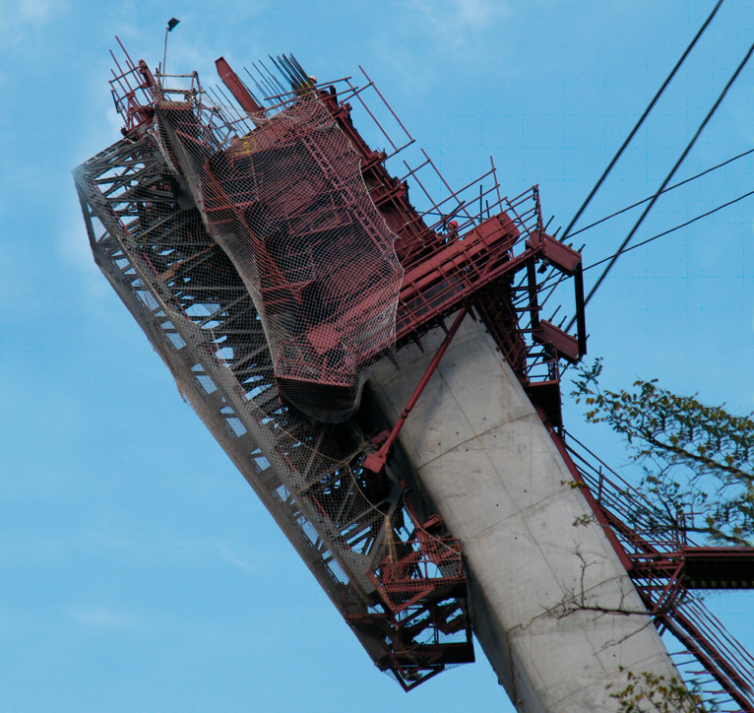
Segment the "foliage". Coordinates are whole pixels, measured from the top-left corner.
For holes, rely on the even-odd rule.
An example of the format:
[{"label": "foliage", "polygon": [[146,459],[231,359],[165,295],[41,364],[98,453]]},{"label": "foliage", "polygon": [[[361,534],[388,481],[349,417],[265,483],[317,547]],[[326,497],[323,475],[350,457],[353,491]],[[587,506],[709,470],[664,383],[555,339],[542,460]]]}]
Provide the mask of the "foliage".
[{"label": "foliage", "polygon": [[664,676],[644,672],[637,674],[627,670],[628,683],[625,688],[617,693],[610,694],[611,698],[617,699],[619,704],[618,713],[708,713],[715,708],[714,703],[707,702],[703,704],[701,696],[692,688],[690,691],[682,681],[672,676],[667,682]]},{"label": "foliage", "polygon": [[588,407],[585,418],[592,423],[604,422],[626,439],[632,461],[640,465],[643,471],[640,489],[653,507],[643,514],[660,515],[667,521],[678,522],[679,512],[688,514],[680,525],[688,531],[702,533],[715,542],[749,546],[754,538],[754,414],[742,417],[731,415],[721,407],[704,406],[694,396],[679,396],[657,386],[657,380],[634,382],[632,390],[615,392],[601,389],[598,382],[602,369],[601,360],[597,360],[592,367],[582,366],[574,383],[572,394],[578,403],[583,399]]}]

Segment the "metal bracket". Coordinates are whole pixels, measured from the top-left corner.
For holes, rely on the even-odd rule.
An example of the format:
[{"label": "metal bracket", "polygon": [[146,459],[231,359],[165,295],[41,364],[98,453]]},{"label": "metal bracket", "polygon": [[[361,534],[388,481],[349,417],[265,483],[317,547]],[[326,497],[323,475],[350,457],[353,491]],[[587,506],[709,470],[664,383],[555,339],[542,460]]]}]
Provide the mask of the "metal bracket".
[{"label": "metal bracket", "polygon": [[401,415],[388,436],[378,451],[368,454],[362,465],[366,469],[378,474],[384,468],[388,454],[399,434],[408,416],[414,407],[458,330],[469,309],[464,305],[459,312],[446,336],[408,402]]}]

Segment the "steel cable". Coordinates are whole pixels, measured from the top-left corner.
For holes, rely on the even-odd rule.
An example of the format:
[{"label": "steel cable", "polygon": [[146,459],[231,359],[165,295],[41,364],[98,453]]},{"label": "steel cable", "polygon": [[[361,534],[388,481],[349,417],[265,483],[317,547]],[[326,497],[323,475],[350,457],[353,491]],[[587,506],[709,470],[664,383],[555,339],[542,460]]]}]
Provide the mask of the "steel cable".
[{"label": "steel cable", "polygon": [[628,252],[667,235],[721,210],[742,200],[754,194],[754,190],[742,195],[711,210],[697,216],[692,219],[670,229],[662,232],[654,236],[614,254],[596,262],[583,269],[585,271],[604,263],[624,253]]},{"label": "steel cable", "polygon": [[712,20],[722,4],[724,0],[719,0],[710,14],[670,73],[622,145],[609,164],[596,184],[565,230],[561,242],[569,236],[571,230],[586,208],[638,131],[666,88],[672,80]]},{"label": "steel cable", "polygon": [[[704,176],[754,152],[754,147],[703,171],[691,177],[666,188],[662,193],[664,194]],[[602,218],[570,234],[571,238],[630,210],[649,201],[659,194],[655,193],[635,203]]]},{"label": "steel cable", "polygon": [[[652,198],[649,203],[624,240],[618,250],[610,259],[605,269],[591,289],[584,302],[585,307],[587,305],[633,237],[674,175],[685,159],[722,102],[730,88],[738,77],[754,52],[754,43],[753,43],[709,111],[679,158],[664,180],[656,194]],[[565,331],[569,331],[575,322],[575,316],[568,325]]]}]

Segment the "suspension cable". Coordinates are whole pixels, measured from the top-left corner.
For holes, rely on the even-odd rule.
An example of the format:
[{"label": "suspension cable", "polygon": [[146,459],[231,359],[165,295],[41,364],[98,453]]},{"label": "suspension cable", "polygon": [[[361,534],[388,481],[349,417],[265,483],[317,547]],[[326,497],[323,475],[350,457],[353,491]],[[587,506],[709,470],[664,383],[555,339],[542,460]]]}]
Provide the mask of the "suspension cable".
[{"label": "suspension cable", "polygon": [[571,230],[591,201],[594,196],[638,131],[658,100],[696,44],[712,20],[722,4],[724,0],[719,0],[712,11],[668,76],[624,142],[607,167],[598,181],[563,233],[562,242],[568,237]]},{"label": "suspension cable", "polygon": [[[710,168],[707,169],[689,178],[674,184],[668,187],[662,191],[662,195],[675,189],[729,164],[754,152],[754,147]],[[602,218],[570,234],[571,238],[594,227],[649,201],[658,194],[653,194],[635,203]]]},{"label": "suspension cable", "polygon": [[[667,185],[670,181],[693,147],[706,126],[714,115],[730,88],[738,77],[754,52],[754,43],[753,43],[727,83],[724,88],[698,128],[696,132],[671,170],[664,180],[658,191],[652,198],[615,254],[609,261],[606,267],[596,282],[592,287],[584,302],[585,307],[587,305],[635,234]],[[569,331],[575,322],[574,316],[565,331]]]},{"label": "suspension cable", "polygon": [[592,264],[584,268],[584,272],[599,265],[604,263],[620,254],[626,253],[683,228],[701,219],[713,214],[750,196],[754,195],[754,190],[742,195],[711,210],[697,216],[692,219],[627,248],[620,253],[607,257]]}]

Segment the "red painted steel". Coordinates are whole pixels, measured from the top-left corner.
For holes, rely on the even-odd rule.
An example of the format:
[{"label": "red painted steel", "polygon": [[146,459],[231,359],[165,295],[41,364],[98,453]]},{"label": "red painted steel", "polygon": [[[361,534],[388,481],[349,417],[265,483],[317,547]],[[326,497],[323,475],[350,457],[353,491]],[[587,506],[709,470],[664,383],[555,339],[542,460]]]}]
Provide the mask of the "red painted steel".
[{"label": "red painted steel", "polygon": [[215,63],[218,74],[235,99],[244,110],[251,115],[264,114],[263,108],[259,106],[238,76],[231,68],[224,58],[220,56]]},{"label": "red painted steel", "polygon": [[685,565],[683,575],[685,586],[690,588],[711,589],[721,589],[754,588],[754,547],[683,547],[682,552]]},{"label": "red painted steel", "polygon": [[[273,117],[291,115],[308,102],[320,102],[358,157],[359,177],[371,203],[395,237],[395,251],[404,273],[396,288],[395,346],[412,343],[459,311],[442,347],[391,432],[375,440],[382,446],[360,463],[366,478],[365,492],[382,493],[381,474],[392,444],[468,310],[479,316],[532,398],[560,428],[559,373],[558,358],[573,360],[584,354],[583,294],[579,303],[580,255],[544,233],[537,186],[512,199],[501,198],[495,166],[481,178],[493,184],[468,203],[465,190],[478,188],[476,181],[454,192],[429,157],[399,180],[384,165],[388,154],[370,149],[353,124],[350,104],[338,96],[334,86],[321,87],[299,73],[290,92],[274,96],[281,103],[263,108],[222,57],[216,62],[221,78],[256,127],[239,132],[216,108],[204,104],[193,74],[189,90],[169,90],[154,80],[143,62],[136,66],[129,60],[113,81],[116,105],[126,121],[125,134],[136,137],[157,118],[168,153],[198,184],[196,201],[216,241],[232,233],[255,245],[261,320],[273,320],[297,310],[304,292],[313,285],[313,263],[307,254],[310,237],[326,212],[322,206],[325,181],[341,184],[347,171],[341,157],[302,137],[286,170],[268,173],[263,188],[252,184],[256,165],[278,145],[290,150],[292,139]],[[449,664],[474,660],[468,617],[455,597],[464,597],[465,584],[458,542],[425,534],[408,496],[404,504],[415,525],[407,541],[384,541],[374,570],[366,573],[384,603],[384,611],[366,612],[345,601],[341,607],[353,627],[382,640],[385,659],[406,689],[419,684]],[[350,283],[344,273],[326,282],[333,296],[332,309],[326,316],[302,319],[302,332],[276,346],[275,380],[282,396],[304,387],[312,400],[335,403],[341,414],[350,414],[359,400],[351,376],[390,347],[363,327],[366,317],[380,308],[379,294],[363,280]],[[539,316],[537,265],[577,279],[578,340]],[[297,220],[299,241],[286,241],[286,253],[261,237],[259,218],[283,210]],[[407,146],[392,140],[363,100],[363,91],[374,86],[367,76],[368,85],[356,88],[346,80],[353,98],[361,103],[386,137],[394,154]],[[433,171],[450,193],[443,201],[434,201],[419,175],[421,170]],[[425,195],[432,208],[421,214],[408,199],[410,178]],[[347,214],[376,245],[378,240],[364,215],[349,202]],[[329,515],[323,501],[328,490],[312,488],[304,496],[324,518]],[[358,345],[350,355],[333,357],[340,341]],[[307,162],[317,165],[301,182],[301,166]],[[452,637],[463,632],[466,640],[458,643]],[[417,635],[432,637],[417,646]],[[385,106],[405,131],[386,101]],[[521,274],[527,284],[515,284]]]},{"label": "red painted steel", "polygon": [[338,131],[325,125],[327,112],[309,88],[299,101],[261,124],[226,148],[216,146],[196,111],[186,104],[157,102],[157,109],[193,162],[211,232],[229,248],[247,267],[247,282],[260,312],[273,353],[279,391],[285,399],[318,420],[337,422],[349,417],[358,405],[364,370],[394,346],[394,310],[402,271],[392,248],[392,235],[386,230],[360,179],[357,155]]},{"label": "red painted steel", "polygon": [[435,371],[451,342],[455,336],[467,312],[467,308],[463,307],[459,312],[452,326],[418,384],[399,418],[379,451],[369,454],[363,462],[363,467],[373,472],[378,473],[384,468],[388,454],[399,434],[408,417]]},{"label": "red painted steel", "polygon": [[[142,60],[135,65],[127,54],[125,69],[118,65],[111,84],[116,107],[125,119],[124,134],[138,138],[152,124],[157,107],[186,151],[193,151],[205,181],[203,211],[218,229],[240,224],[253,241],[256,229],[249,216],[259,206],[259,197],[241,181],[259,155],[254,144],[265,133],[278,131],[274,123],[259,128],[265,113],[283,112],[316,95],[360,159],[359,171],[372,203],[395,237],[395,252],[405,272],[399,286],[395,336],[398,348],[414,341],[455,312],[461,311],[393,429],[373,439],[379,450],[367,455],[361,466],[378,475],[384,467],[390,449],[469,308],[478,314],[528,393],[572,475],[657,624],[669,628],[743,710],[754,713],[754,662],[690,594],[694,588],[754,587],[754,548],[701,548],[688,541],[681,523],[673,530],[640,529],[626,500],[631,489],[611,483],[600,470],[597,479],[576,464],[561,434],[559,358],[576,363],[586,351],[581,254],[544,233],[538,187],[510,200],[501,198],[494,165],[482,179],[492,180],[493,187],[480,192],[478,212],[460,197],[465,189],[453,191],[429,157],[399,180],[384,167],[388,154],[370,149],[351,121],[351,105],[340,98],[333,86],[323,88],[306,79],[298,82],[276,107],[262,108],[222,57],[216,63],[220,77],[257,127],[225,148],[213,140],[215,114],[205,117],[194,80],[183,101],[173,102]],[[390,631],[381,639],[389,665],[407,690],[440,671],[445,664],[474,660],[470,643],[455,644],[441,638],[465,628],[469,642],[468,618],[458,616],[458,603],[446,606],[436,597],[441,592],[457,593],[465,586],[458,543],[427,536],[425,527],[415,526],[409,542],[384,541],[376,569],[368,574],[387,609],[379,614],[353,610],[347,602],[342,606],[352,626],[369,632]],[[292,382],[307,385],[318,398],[336,398],[338,388],[347,392],[343,403],[353,402],[353,382],[347,377],[384,350],[385,345],[363,332],[364,317],[379,308],[375,290],[333,284],[340,303],[326,320],[307,320],[301,338],[282,344],[277,383],[284,394]],[[269,311],[287,311],[313,279],[306,273],[305,240],[301,260],[289,269],[266,247],[258,257],[268,279],[261,291]],[[575,280],[577,337],[542,318],[536,266]],[[314,205],[319,195],[315,185],[297,193],[281,181],[265,204],[283,203],[304,220],[303,237],[320,216]],[[396,154],[413,141],[389,105],[385,105],[407,135],[409,143],[398,147],[363,100],[363,92],[374,85],[365,73],[368,85],[356,88],[346,79],[351,95],[366,109]],[[308,147],[322,173],[335,180],[346,172],[339,157]],[[418,175],[425,168],[433,170],[450,193],[444,201],[435,202]],[[331,356],[343,334],[363,345],[349,363],[334,363]],[[422,215],[408,200],[408,178],[423,191],[432,208]],[[414,637],[430,617],[434,638],[417,647]],[[349,212],[369,235],[370,227],[352,207]],[[484,196],[493,199],[493,214],[482,206]]]},{"label": "red painted steel", "polygon": [[579,342],[577,338],[565,332],[549,322],[542,319],[532,333],[533,339],[539,343],[552,345],[560,356],[568,361],[572,364],[576,364],[580,361],[582,354],[579,348]]}]

